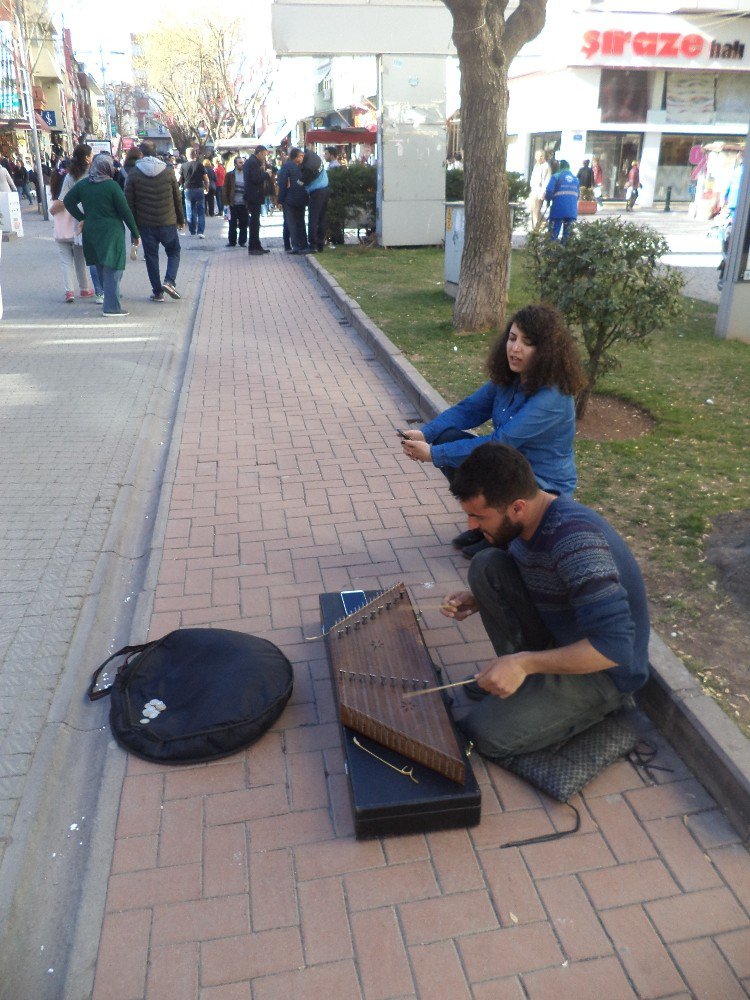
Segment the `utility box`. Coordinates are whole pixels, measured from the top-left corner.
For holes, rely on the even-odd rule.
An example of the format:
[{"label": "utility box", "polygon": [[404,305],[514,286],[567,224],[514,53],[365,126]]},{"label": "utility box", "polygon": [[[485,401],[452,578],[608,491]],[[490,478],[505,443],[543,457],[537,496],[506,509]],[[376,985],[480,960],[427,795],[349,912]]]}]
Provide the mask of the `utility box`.
[{"label": "utility box", "polygon": [[379,57],[379,101],[382,111],[378,135],[378,162],[377,224],[378,242],[384,246],[438,245],[443,237],[443,208],[445,197],[445,160],[446,138],[445,115],[445,58],[441,56],[385,55]]},{"label": "utility box", "polygon": [[445,202],[445,243],[444,266],[444,290],[450,297],[455,299],[457,294],[464,243],[465,221],[465,209],[464,202]]}]

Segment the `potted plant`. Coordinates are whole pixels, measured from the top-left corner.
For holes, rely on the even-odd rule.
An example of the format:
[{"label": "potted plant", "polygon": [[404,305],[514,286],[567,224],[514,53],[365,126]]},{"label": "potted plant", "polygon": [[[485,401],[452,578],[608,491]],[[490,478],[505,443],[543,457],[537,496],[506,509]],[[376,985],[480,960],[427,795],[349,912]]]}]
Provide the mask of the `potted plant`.
[{"label": "potted plant", "polygon": [[581,187],[579,195],[578,208],[578,215],[592,215],[596,213],[597,209],[597,203],[593,188],[589,187]]}]

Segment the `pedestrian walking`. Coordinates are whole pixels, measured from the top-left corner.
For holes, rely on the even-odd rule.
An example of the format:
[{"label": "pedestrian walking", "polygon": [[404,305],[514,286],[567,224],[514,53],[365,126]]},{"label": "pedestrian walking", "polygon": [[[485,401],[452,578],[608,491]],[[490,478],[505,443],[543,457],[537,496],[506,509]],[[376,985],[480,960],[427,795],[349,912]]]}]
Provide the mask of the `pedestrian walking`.
[{"label": "pedestrian walking", "polygon": [[24,196],[28,201],[31,207],[35,206],[30,187],[29,173],[20,156],[19,156],[16,162],[14,179],[18,192]]},{"label": "pedestrian walking", "polygon": [[551,175],[551,169],[546,157],[544,150],[538,150],[535,154],[535,163],[530,180],[530,191],[527,203],[529,210],[532,231],[537,229],[541,221],[542,209],[545,199],[546,191]]},{"label": "pedestrian walking", "polygon": [[0,162],[0,192],[16,192],[17,189],[10,172],[4,163]]},{"label": "pedestrian walking", "polygon": [[[180,192],[172,169],[156,156],[156,148],[153,142],[146,140],[140,144],[141,157],[128,176],[125,187],[125,195],[140,232],[148,275],[152,288],[151,301],[163,302],[165,292],[174,299],[181,298],[176,286],[181,251],[177,228],[184,229],[185,223]],[[167,258],[166,274],[162,283],[160,279],[159,246],[164,248]]]},{"label": "pedestrian walking", "polygon": [[187,150],[187,162],[183,164],[181,173],[182,183],[185,199],[186,214],[189,230],[191,237],[197,234],[200,239],[205,239],[205,196],[209,186],[208,176],[202,163],[197,158],[196,151],[191,148]]},{"label": "pedestrian walking", "polygon": [[104,295],[103,316],[128,316],[128,312],[122,308],[119,291],[122,274],[125,268],[125,246],[123,222],[133,235],[133,244],[137,246],[140,240],[138,228],[124,194],[115,180],[115,169],[112,157],[101,152],[93,158],[88,175],[76,183],[63,199],[64,206],[71,215],[82,223],[83,248],[86,262],[97,267]]},{"label": "pedestrian walking", "polygon": [[592,161],[592,167],[594,182],[594,194],[599,206],[603,206],[603,169],[598,157],[594,157]]},{"label": "pedestrian walking", "polygon": [[309,253],[309,246],[305,228],[305,208],[308,202],[308,196],[302,178],[301,166],[303,159],[303,151],[298,148],[292,148],[287,159],[278,173],[278,199],[283,208],[284,220],[288,233],[290,252],[297,255]]},{"label": "pedestrian walking", "polygon": [[224,210],[223,187],[226,175],[226,168],[220,160],[214,169],[216,181],[216,204],[217,212],[220,216]]},{"label": "pedestrian walking", "polygon": [[225,205],[229,213],[229,226],[227,247],[246,247],[248,230],[248,209],[245,202],[244,159],[240,154],[234,158],[234,169],[226,173],[223,192],[225,199]]},{"label": "pedestrian walking", "polygon": [[580,188],[577,178],[571,173],[568,160],[560,159],[559,164],[560,170],[552,176],[548,184],[545,194],[546,199],[551,205],[549,215],[549,232],[552,240],[557,240],[562,227],[562,243],[565,243],[571,226],[577,219]]},{"label": "pedestrian walking", "polygon": [[[51,176],[49,213],[52,217],[54,238],[59,251],[64,283],[64,301],[69,304],[74,304],[76,296],[75,290],[77,285],[82,298],[94,298],[95,294],[86,265],[81,237],[77,232],[77,222],[66,209],[62,200],[78,179],[86,172],[87,166],[86,158],[91,149],[87,144],[75,147],[72,161],[62,161],[63,169],[55,171]],[[78,173],[73,173],[73,163],[77,160]]]},{"label": "pedestrian walking", "polygon": [[639,190],[642,186],[640,179],[639,165],[638,161],[632,161],[630,169],[627,176],[626,201],[626,211],[632,212],[639,193]]},{"label": "pedestrian walking", "polygon": [[259,144],[253,154],[248,157],[243,169],[244,177],[244,195],[248,213],[248,254],[258,256],[271,252],[261,246],[260,239],[260,227],[261,209],[265,201],[266,165],[267,148]]},{"label": "pedestrian walking", "polygon": [[216,196],[216,176],[211,158],[207,157],[203,161],[203,165],[209,182],[206,194],[206,207],[207,215],[211,217],[215,216]]}]

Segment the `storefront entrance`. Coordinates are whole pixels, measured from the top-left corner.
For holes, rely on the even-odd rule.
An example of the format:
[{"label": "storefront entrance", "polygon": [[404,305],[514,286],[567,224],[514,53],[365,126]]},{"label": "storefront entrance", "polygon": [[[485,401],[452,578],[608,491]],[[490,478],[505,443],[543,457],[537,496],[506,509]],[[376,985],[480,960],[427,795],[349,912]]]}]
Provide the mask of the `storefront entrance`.
[{"label": "storefront entrance", "polygon": [[640,161],[643,138],[643,133],[620,133],[596,131],[588,131],[586,142],[586,150],[598,158],[603,172],[602,194],[604,199],[624,200],[627,183],[627,175],[633,160]]}]

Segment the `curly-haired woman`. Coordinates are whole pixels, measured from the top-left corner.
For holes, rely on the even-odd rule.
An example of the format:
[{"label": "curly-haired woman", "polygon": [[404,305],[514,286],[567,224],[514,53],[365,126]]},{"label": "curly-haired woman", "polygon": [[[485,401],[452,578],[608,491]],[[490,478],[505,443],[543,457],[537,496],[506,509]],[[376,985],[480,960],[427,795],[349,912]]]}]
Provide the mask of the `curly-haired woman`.
[{"label": "curly-haired woman", "polygon": [[[456,469],[477,446],[488,442],[508,444],[524,454],[531,465],[538,483],[543,490],[565,496],[572,496],[577,480],[574,456],[575,414],[574,396],[583,388],[585,381],[577,346],[558,311],[545,305],[529,305],[516,312],[510,319],[504,332],[491,348],[487,362],[490,380],[474,393],[441,414],[419,430],[407,430],[402,445],[404,453],[413,460],[433,463],[450,481]],[[453,540],[468,559],[487,545],[480,531],[466,531]],[[468,432],[491,419],[493,426],[491,433],[478,436]]]}]

